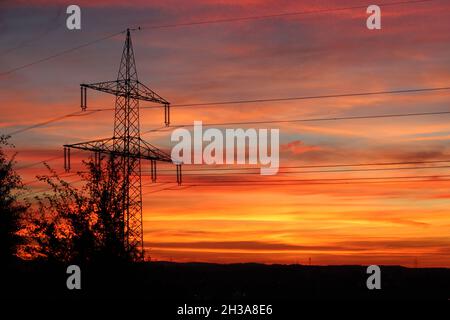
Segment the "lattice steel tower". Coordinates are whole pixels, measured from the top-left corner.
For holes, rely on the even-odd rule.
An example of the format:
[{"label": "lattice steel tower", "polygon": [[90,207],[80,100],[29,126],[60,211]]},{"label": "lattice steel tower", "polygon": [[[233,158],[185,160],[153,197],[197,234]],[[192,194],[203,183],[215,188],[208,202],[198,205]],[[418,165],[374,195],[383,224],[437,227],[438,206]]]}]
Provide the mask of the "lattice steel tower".
[{"label": "lattice steel tower", "polygon": [[[79,143],[64,145],[65,163],[66,171],[70,170],[70,148],[93,151],[97,162],[101,158],[99,154],[109,154],[118,159],[117,163],[120,167],[125,191],[123,202],[124,247],[127,252],[135,253],[132,259],[141,261],[144,257],[142,214],[142,192],[141,159],[150,160],[152,182],[156,182],[156,161],[172,162],[171,157],[162,151],[141,139],[140,135],[139,104],[140,100],[151,102],[163,105],[165,117],[165,125],[169,127],[170,115],[170,103],[157,94],[138,80],[133,48],[129,29],[126,29],[126,38],[119,69],[117,80],[90,84],[81,84],[81,110],[87,110],[87,88],[115,95],[114,136],[110,138]],[[177,183],[181,184],[181,164],[176,164],[177,172]]]}]

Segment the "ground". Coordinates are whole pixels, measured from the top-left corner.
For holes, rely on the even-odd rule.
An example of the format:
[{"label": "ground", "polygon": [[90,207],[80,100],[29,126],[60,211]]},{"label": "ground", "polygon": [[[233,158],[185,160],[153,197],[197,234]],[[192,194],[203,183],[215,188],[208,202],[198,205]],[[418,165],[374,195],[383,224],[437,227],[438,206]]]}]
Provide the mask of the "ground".
[{"label": "ground", "polygon": [[222,302],[231,301],[235,303],[254,302],[274,302],[288,300],[313,300],[320,299],[337,300],[346,299],[370,300],[387,299],[392,300],[415,299],[429,299],[448,300],[450,296],[450,269],[438,268],[422,268],[414,269],[395,266],[381,266],[381,290],[368,290],[366,285],[367,275],[365,266],[312,266],[290,265],[236,264],[222,265],[218,264],[188,263],[150,262],[129,265],[105,264],[81,265],[81,290],[68,290],[66,286],[67,277],[65,264],[51,264],[44,262],[19,261],[3,269],[2,289],[9,293],[10,298],[78,299],[117,298],[164,300],[178,303],[199,302]]}]

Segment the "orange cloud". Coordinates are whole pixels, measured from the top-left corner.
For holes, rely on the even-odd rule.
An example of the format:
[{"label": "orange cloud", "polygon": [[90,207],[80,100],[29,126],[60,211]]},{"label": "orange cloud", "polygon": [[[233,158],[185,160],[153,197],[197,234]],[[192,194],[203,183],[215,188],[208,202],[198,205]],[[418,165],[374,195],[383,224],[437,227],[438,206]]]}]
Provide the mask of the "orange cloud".
[{"label": "orange cloud", "polygon": [[282,152],[288,152],[292,154],[293,155],[297,155],[308,152],[321,150],[323,149],[317,146],[311,146],[305,145],[302,141],[298,140],[296,140],[280,146],[280,148]]}]

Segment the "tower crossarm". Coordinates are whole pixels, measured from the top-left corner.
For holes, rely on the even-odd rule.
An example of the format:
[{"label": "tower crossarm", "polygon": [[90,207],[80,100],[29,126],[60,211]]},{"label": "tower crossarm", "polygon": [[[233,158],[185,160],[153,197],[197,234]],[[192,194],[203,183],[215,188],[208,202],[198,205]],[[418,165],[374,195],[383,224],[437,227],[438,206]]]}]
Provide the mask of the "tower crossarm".
[{"label": "tower crossarm", "polygon": [[82,88],[87,88],[103,92],[108,93],[115,95],[117,95],[121,92],[118,90],[119,84],[120,81],[114,80],[116,81],[111,81],[101,82],[89,84],[80,84],[81,89]]},{"label": "tower crossarm", "polygon": [[145,140],[140,139],[140,148],[141,152],[145,157],[147,159],[155,160],[159,161],[168,162],[173,162],[171,158],[168,154],[147,142],[143,141]]},{"label": "tower crossarm", "polygon": [[163,151],[141,139],[132,139],[130,143],[137,147],[132,149],[137,151],[127,152],[118,147],[121,145],[120,138],[108,138],[104,139],[95,140],[73,144],[67,144],[63,146],[66,148],[70,148],[94,152],[104,154],[109,154],[114,156],[123,157],[139,158],[142,159],[166,162],[173,162],[170,156]]},{"label": "tower crossarm", "polygon": [[101,139],[78,143],[72,144],[65,144],[63,147],[96,152],[109,153],[109,151],[113,151],[112,147],[113,147],[114,138],[108,138],[106,139]]},{"label": "tower crossarm", "polygon": [[169,105],[170,103],[152,90],[137,80],[129,80],[129,86],[125,80],[117,80],[113,81],[108,81],[89,84],[81,84],[80,87],[83,88],[88,88],[94,90],[111,94],[117,96],[130,97],[128,98],[134,99],[156,103],[164,105]]},{"label": "tower crossarm", "polygon": [[145,85],[138,81],[138,93],[139,97],[136,99],[143,100],[153,102],[165,105],[169,105],[170,103]]}]

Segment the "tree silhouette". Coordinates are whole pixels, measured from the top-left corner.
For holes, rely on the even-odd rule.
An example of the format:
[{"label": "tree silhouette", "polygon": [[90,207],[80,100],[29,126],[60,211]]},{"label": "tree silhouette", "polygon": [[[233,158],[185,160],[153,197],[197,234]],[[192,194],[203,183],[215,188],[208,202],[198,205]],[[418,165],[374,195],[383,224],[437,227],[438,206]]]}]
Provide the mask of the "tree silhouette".
[{"label": "tree silhouette", "polygon": [[27,205],[21,204],[17,199],[23,187],[19,176],[14,169],[14,156],[8,158],[4,151],[4,147],[14,147],[8,141],[8,136],[1,135],[0,138],[0,261],[6,263],[16,259],[19,246],[23,243],[23,239],[18,233],[22,226],[22,219],[27,208]]},{"label": "tree silhouette", "polygon": [[82,187],[77,188],[62,179],[49,167],[50,175],[37,177],[42,181],[44,181],[50,186],[52,191],[40,197],[36,197],[38,207],[33,212],[29,229],[32,236],[34,255],[43,257],[51,261],[72,261],[83,263],[94,261],[129,261],[136,253],[125,250],[124,219],[123,214],[125,186],[122,185],[121,173],[117,162],[121,160],[111,157],[98,163],[91,159],[83,164],[88,171],[78,173],[85,183]]}]

